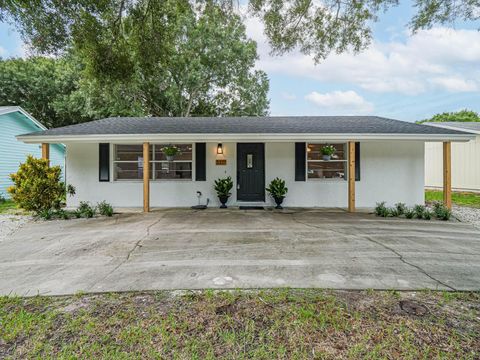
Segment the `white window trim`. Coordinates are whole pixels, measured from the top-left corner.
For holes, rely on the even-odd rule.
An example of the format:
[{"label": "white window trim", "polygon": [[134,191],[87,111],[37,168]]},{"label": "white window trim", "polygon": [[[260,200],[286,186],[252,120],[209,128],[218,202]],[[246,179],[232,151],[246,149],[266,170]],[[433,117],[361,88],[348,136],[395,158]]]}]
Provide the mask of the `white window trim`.
[{"label": "white window trim", "polygon": [[305,177],[306,181],[320,182],[331,183],[339,182],[344,183],[348,178],[348,172],[349,170],[347,165],[345,168],[345,178],[309,178],[308,173],[309,168],[308,167],[308,162],[315,162],[319,163],[324,162],[343,162],[348,164],[348,157],[349,155],[347,150],[346,153],[346,159],[340,160],[308,160],[308,145],[333,144],[341,144],[348,147],[348,142],[336,141],[330,141],[328,142],[305,142]]},{"label": "white window trim", "polygon": [[[116,179],[115,168],[115,163],[137,163],[137,161],[119,160],[115,160],[116,154],[116,145],[141,145],[143,144],[121,143],[111,143],[111,149],[110,153],[112,154],[110,163],[111,167],[110,169],[112,174],[110,182],[127,183],[131,182],[134,183],[139,183],[143,182],[143,179]],[[150,182],[193,182],[196,176],[195,169],[195,152],[196,148],[195,145],[196,143],[179,142],[176,144],[186,145],[190,145],[192,148],[192,160],[179,160],[174,162],[184,162],[192,164],[192,169],[191,173],[192,175],[190,179],[150,179]],[[153,146],[152,151],[152,159],[149,161],[152,166],[156,163],[160,163],[169,162],[166,160],[155,160],[155,146],[162,145],[166,145],[163,143],[149,143]],[[152,167],[152,172],[153,178],[155,173],[154,171],[154,167]]]}]

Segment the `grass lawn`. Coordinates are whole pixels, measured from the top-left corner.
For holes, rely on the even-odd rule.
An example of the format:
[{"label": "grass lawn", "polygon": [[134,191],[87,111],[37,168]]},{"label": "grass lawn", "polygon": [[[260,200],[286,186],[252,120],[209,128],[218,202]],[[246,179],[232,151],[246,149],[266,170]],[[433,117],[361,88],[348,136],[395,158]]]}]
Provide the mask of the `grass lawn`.
[{"label": "grass lawn", "polygon": [[[461,192],[452,192],[452,201],[455,205],[471,207],[480,208],[480,194],[475,193]],[[425,190],[425,201],[443,201],[443,192],[435,190]]]},{"label": "grass lawn", "polygon": [[6,213],[10,213],[15,211],[18,210],[14,202],[10,200],[6,200],[5,202],[0,202],[0,214]]},{"label": "grass lawn", "polygon": [[258,291],[238,291],[162,292],[85,295],[65,297],[0,297],[0,358],[101,358],[110,359],[161,358],[196,359],[220,358],[233,359],[312,358],[339,359],[379,359],[394,358],[423,359],[439,358],[452,359],[478,359],[480,355],[480,293],[347,291],[277,289]]}]

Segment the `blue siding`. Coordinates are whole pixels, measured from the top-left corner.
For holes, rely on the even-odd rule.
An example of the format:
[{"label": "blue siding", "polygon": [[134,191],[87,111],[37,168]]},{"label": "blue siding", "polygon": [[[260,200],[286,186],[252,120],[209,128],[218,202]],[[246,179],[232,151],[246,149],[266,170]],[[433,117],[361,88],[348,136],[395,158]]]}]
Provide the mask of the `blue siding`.
[{"label": "blue siding", "polygon": [[[6,190],[12,184],[9,177],[9,174],[16,172],[20,163],[25,161],[28,153],[36,157],[41,157],[41,148],[39,144],[25,144],[19,141],[14,137],[18,135],[41,130],[37,125],[20,112],[14,112],[0,115],[0,194],[8,197]],[[60,165],[62,168],[62,173],[64,173],[64,159],[65,153],[63,145],[50,145],[50,159],[52,165]]]}]

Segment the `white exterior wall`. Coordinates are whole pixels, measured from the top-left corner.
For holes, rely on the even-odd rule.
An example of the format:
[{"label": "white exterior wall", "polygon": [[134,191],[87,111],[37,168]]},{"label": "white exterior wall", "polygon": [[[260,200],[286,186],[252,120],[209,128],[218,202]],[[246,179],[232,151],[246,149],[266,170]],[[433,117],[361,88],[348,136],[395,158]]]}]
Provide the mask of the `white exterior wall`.
[{"label": "white exterior wall", "polygon": [[[390,205],[400,201],[411,205],[424,202],[424,142],[396,141],[394,142],[361,142],[361,180],[356,183],[356,205],[360,208],[373,208],[376,202],[385,201]],[[76,196],[67,200],[68,206],[77,207],[80,201],[89,201],[94,203],[104,200],[116,207],[142,207],[143,189],[142,181],[113,181],[113,168],[111,164],[110,182],[98,182],[98,144],[73,143],[67,145],[67,183],[76,186]],[[304,182],[295,182],[295,143],[265,143],[265,161],[266,185],[275,177],[280,177],[286,181],[289,191],[284,203],[285,206],[311,207],[347,207],[347,180],[308,180]],[[185,207],[197,204],[196,191],[203,192],[202,203],[209,197],[211,206],[220,205],[212,186],[215,179],[230,175],[235,183],[228,205],[238,205],[236,198],[236,143],[223,143],[224,157],[227,161],[227,166],[215,165],[217,143],[207,143],[207,181],[163,180],[150,182],[150,206],[155,207]],[[268,194],[266,204],[274,204]],[[111,148],[111,159],[114,154]]]},{"label": "white exterior wall", "polygon": [[[451,158],[452,156],[452,188],[455,190],[480,192],[480,134],[476,139],[468,142],[460,143],[452,143]],[[443,145],[439,142],[429,142],[425,144],[425,184],[427,187],[443,189]]]}]

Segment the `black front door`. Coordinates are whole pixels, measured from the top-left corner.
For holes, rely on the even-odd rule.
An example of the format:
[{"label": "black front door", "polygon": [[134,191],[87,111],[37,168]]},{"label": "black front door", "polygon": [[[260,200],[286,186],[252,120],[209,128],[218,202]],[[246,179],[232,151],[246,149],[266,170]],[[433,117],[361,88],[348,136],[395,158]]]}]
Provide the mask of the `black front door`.
[{"label": "black front door", "polygon": [[265,168],[264,145],[263,143],[237,143],[237,200],[242,201],[265,201]]}]

